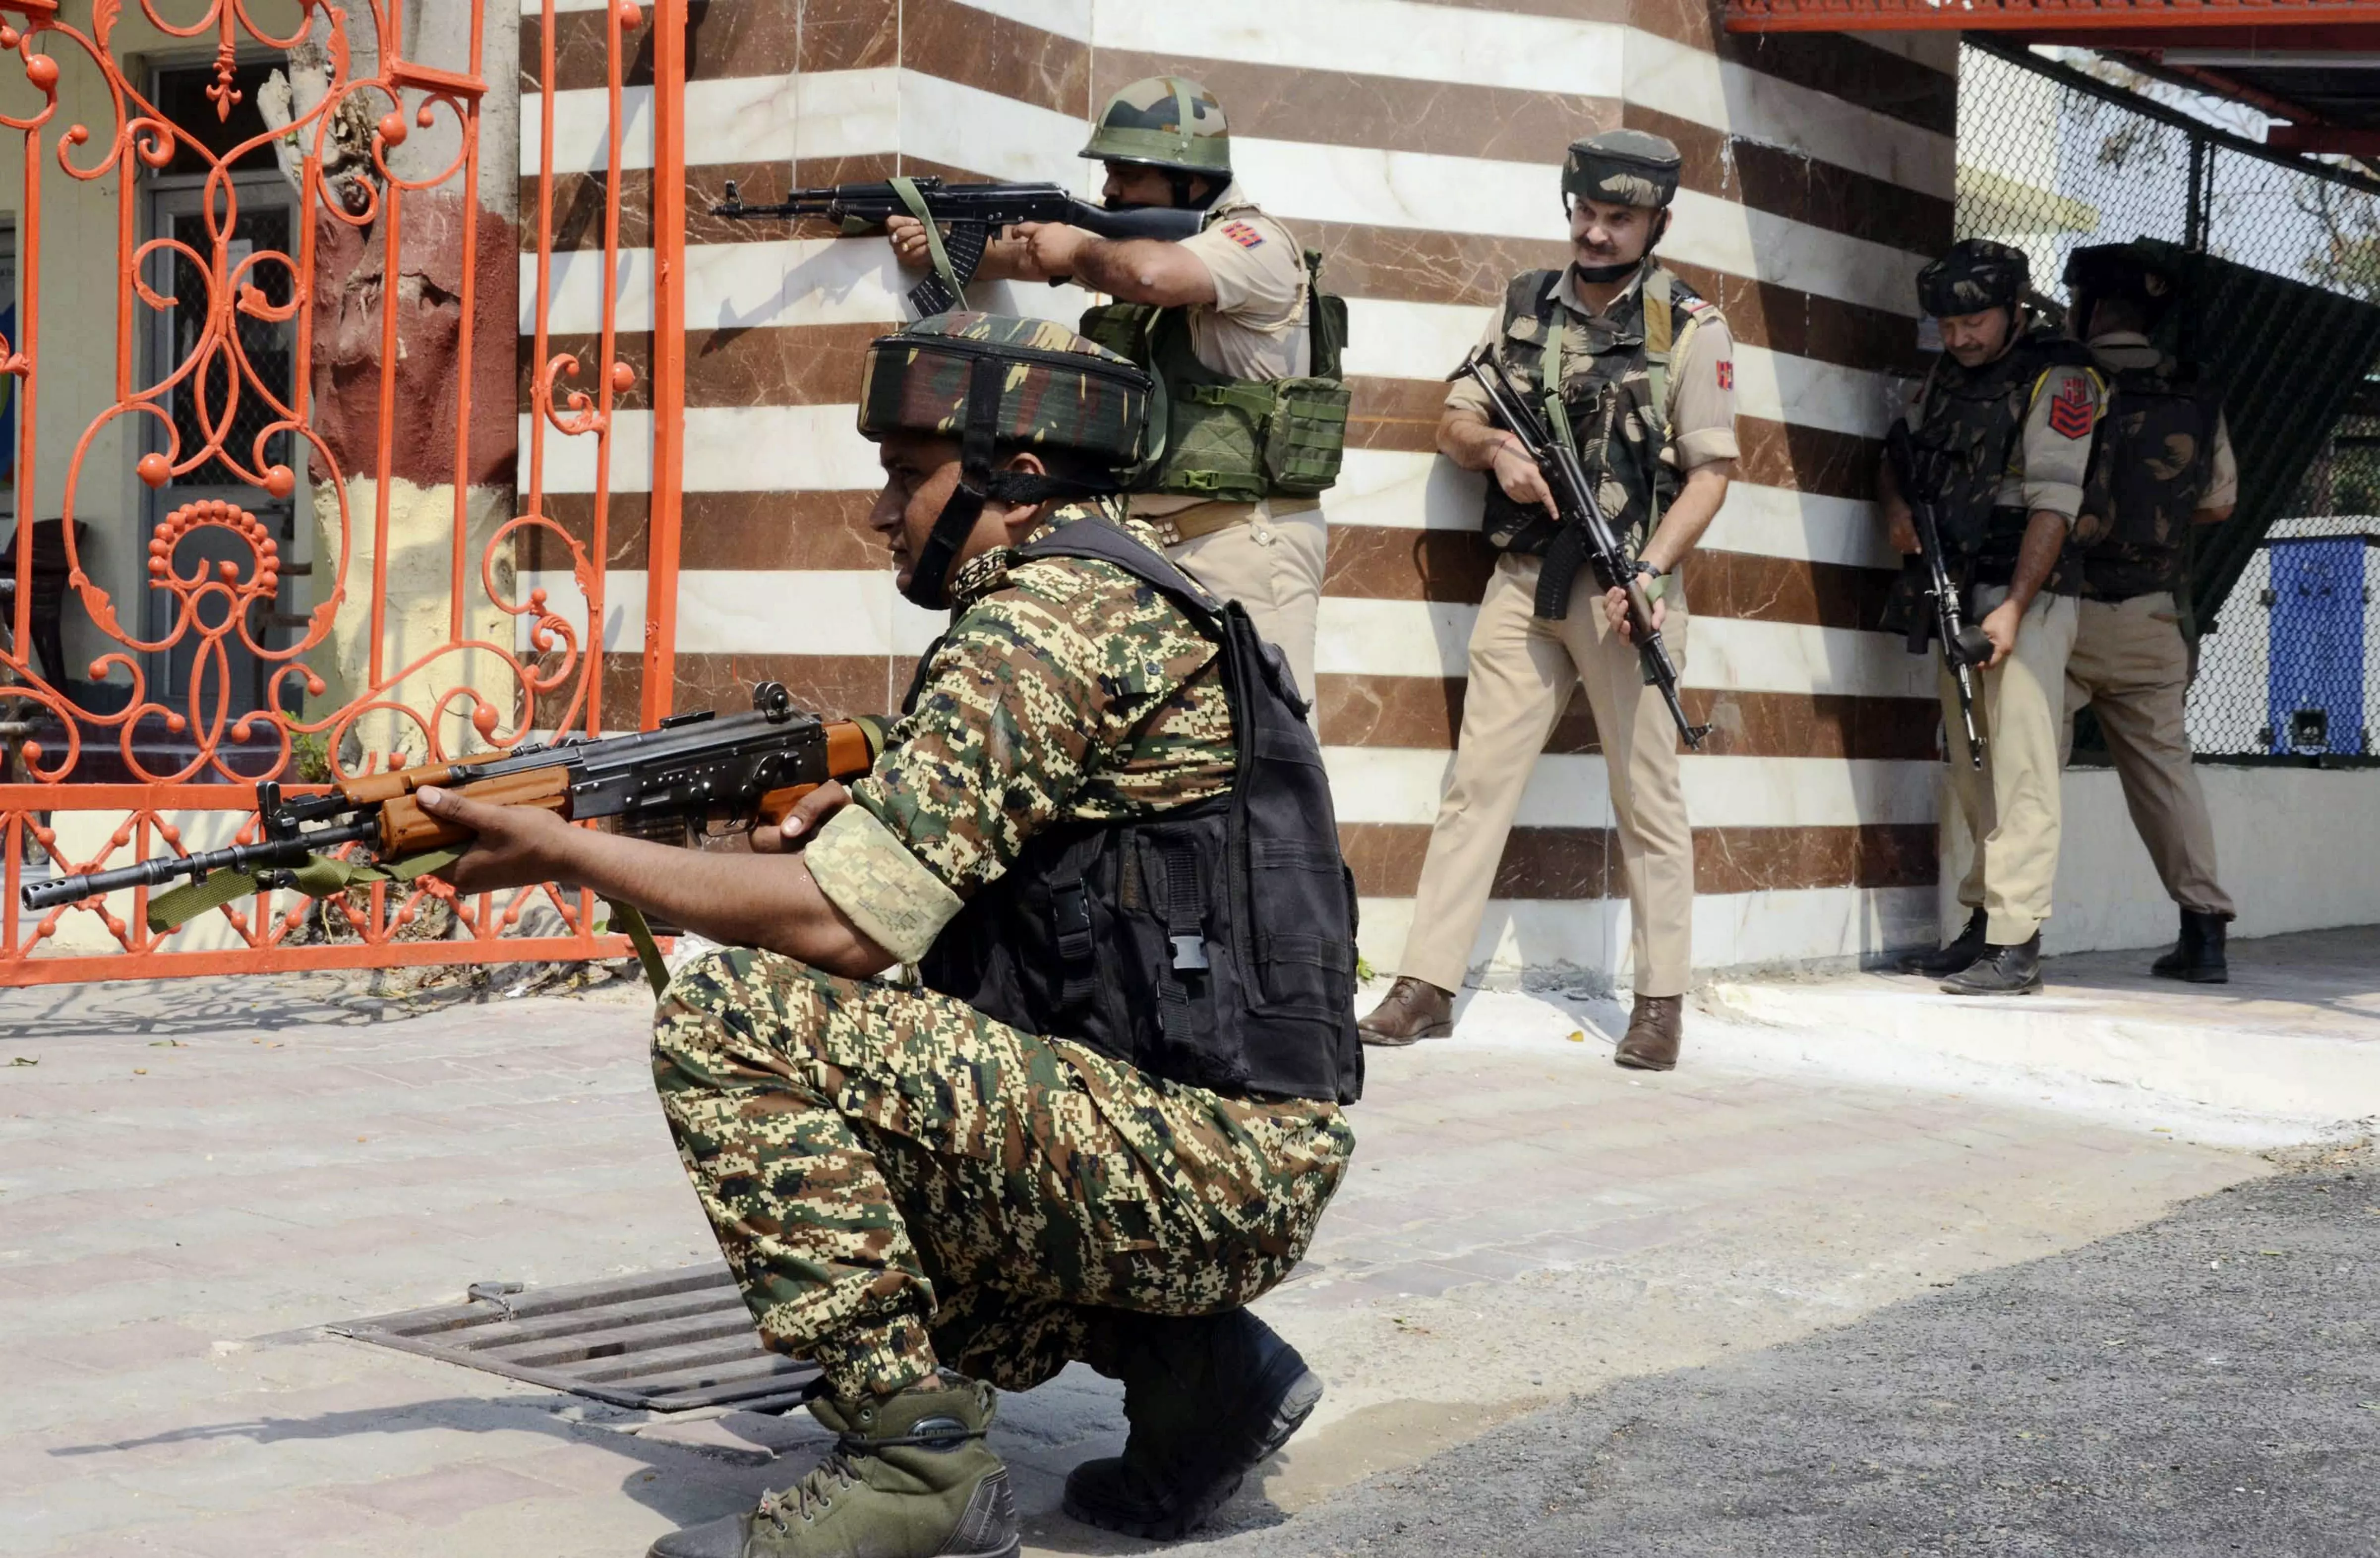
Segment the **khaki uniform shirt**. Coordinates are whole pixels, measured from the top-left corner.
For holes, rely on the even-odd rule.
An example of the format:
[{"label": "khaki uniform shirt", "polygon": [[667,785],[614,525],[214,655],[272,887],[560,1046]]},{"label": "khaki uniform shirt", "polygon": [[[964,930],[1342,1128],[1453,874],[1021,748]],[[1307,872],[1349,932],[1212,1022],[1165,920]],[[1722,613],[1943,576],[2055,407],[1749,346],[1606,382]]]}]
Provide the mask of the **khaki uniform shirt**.
[{"label": "khaki uniform shirt", "polygon": [[[1737,456],[1732,339],[1723,315],[1714,307],[1701,315],[1689,335],[1687,312],[1678,310],[1673,323],[1673,343],[1682,336],[1684,351],[1673,351],[1664,409],[1673,435],[1661,457],[1682,471]],[[1452,383],[1444,402],[1448,408],[1472,410],[1483,420],[1493,420],[1485,392],[1467,376]],[[1574,271],[1566,267],[1554,291],[1555,301],[1582,323],[1599,317],[1578,295]],[[1500,311],[1492,311],[1478,344],[1490,347],[1499,340],[1505,323]],[[1645,274],[1643,269],[1614,299],[1615,308],[1641,287]]]},{"label": "khaki uniform shirt", "polygon": [[[1064,557],[1017,563],[1008,548],[971,560],[953,581],[953,627],[932,651],[914,709],[894,726],[869,773],[850,785],[853,800],[821,827],[804,853],[819,888],[863,931],[905,964],[917,961],[968,897],[1006,872],[1034,835],[1062,822],[1111,821],[1169,809],[1228,792],[1235,773],[1235,749],[1219,648],[1170,600],[1105,561]],[[1098,511],[1084,504],[1056,510],[1051,524],[1068,523]],[[1151,531],[1124,520],[1140,541],[1155,544]]]},{"label": "khaki uniform shirt", "polygon": [[[2112,332],[2094,337],[2089,347],[2099,363],[2112,371],[2155,367],[2161,356],[2143,334],[2133,332]],[[2236,455],[2228,432],[2228,422],[2218,412],[2209,486],[2197,502],[2200,509],[2235,505],[2238,495],[2238,471]]]},{"label": "khaki uniform shirt", "polygon": [[[1202,262],[1214,285],[1217,301],[1187,310],[1192,353],[1205,367],[1237,379],[1264,382],[1305,375],[1310,370],[1308,280],[1299,243],[1279,221],[1267,215],[1232,183],[1213,204],[1215,218],[1203,231],[1179,245]],[[1143,493],[1132,498],[1131,513],[1143,518],[1172,516],[1211,501],[1179,493]],[[1257,505],[1232,505],[1255,512]]]}]

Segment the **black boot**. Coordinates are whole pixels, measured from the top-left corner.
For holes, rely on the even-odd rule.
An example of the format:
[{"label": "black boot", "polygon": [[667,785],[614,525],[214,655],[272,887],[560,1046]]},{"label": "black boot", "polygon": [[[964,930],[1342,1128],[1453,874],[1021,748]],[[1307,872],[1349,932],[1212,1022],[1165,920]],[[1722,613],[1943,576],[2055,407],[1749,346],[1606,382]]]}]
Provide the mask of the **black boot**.
[{"label": "black boot", "polygon": [[2157,977],[2205,983],[2228,983],[2228,966],[2226,958],[2227,921],[2224,916],[2184,909],[2180,911],[2180,939],[2174,948],[2153,963],[2151,972]]},{"label": "black boot", "polygon": [[1933,952],[1913,954],[1904,957],[1898,966],[1903,974],[1921,974],[1938,978],[1962,971],[1982,955],[1985,948],[1987,918],[1985,910],[1978,908],[1973,910],[1963,929],[1949,944]]},{"label": "black boot", "polygon": [[1171,1540],[1198,1528],[1237,1490],[1246,1473],[1276,1452],[1303,1424],[1321,1397],[1322,1386],[1294,1349],[1245,1308],[1201,1318],[1116,1315],[1093,1366],[1123,1381],[1129,1436],[1123,1456],[1081,1464],[1066,1478],[1064,1513],[1085,1524],[1145,1539]]},{"label": "black boot", "polygon": [[2010,995],[2036,992],[2043,985],[2039,958],[2040,936],[2038,931],[2026,942],[2010,945],[1986,944],[1983,955],[1966,968],[1942,981],[1940,987],[1946,992],[1958,995]]}]

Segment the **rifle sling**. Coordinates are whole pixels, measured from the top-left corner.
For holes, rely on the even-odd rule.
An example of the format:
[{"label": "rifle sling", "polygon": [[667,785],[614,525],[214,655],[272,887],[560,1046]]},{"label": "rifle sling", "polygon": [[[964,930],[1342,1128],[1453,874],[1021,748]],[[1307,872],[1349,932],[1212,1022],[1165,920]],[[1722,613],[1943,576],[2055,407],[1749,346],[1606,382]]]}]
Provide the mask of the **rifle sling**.
[{"label": "rifle sling", "polygon": [[[387,867],[326,856],[315,856],[290,872],[292,888],[318,900],[339,895],[354,887],[387,881],[405,884],[452,865],[464,852],[459,848],[447,848],[414,855]],[[170,933],[211,909],[220,908],[263,890],[256,871],[218,870],[204,879],[154,896],[149,901],[146,919],[152,933]],[[607,899],[613,925],[630,941],[644,974],[657,996],[666,989],[670,976],[650,927],[636,906]]]},{"label": "rifle sling", "polygon": [[913,178],[896,176],[886,180],[911,215],[920,223],[924,230],[934,271],[952,293],[958,310],[968,308],[963,285],[950,262],[937,222]]}]

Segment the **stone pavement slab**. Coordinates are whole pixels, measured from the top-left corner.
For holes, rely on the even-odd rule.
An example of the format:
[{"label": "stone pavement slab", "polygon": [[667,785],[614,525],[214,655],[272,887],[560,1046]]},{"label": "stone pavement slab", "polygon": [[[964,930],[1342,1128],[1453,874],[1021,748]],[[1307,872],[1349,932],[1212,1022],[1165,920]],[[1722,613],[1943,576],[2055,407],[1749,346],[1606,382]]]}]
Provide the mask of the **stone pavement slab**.
[{"label": "stone pavement slab", "polygon": [[[370,1554],[384,1558],[636,1553],[662,1529],[729,1511],[796,1475],[820,1438],[806,1419],[665,1425],[475,1371],[323,1334],[323,1324],[443,1301],[488,1278],[560,1284],[715,1258],[649,1088],[646,1002],[637,991],[406,1008],[339,998],[336,980],[290,979],[0,992],[0,1326],[12,1353],[0,1417],[0,1554]],[[1226,1525],[1259,1526],[1375,1470],[1401,1466],[1575,1390],[1790,1341],[1972,1272],[2083,1244],[2266,1167],[2253,1155],[1940,1086],[1851,1084],[1820,1068],[1741,1064],[1769,1030],[1696,1014],[1681,1072],[1645,1078],[1609,1065],[1616,1007],[1482,993],[1451,1041],[1374,1055],[1354,1167],[1305,1265],[1261,1308],[1312,1359],[1330,1390],[1310,1427],[1227,1511]],[[1069,1523],[1055,1509],[1065,1469],[1122,1442],[1116,1390],[1081,1369],[1004,1403],[997,1442],[1014,1466],[1034,1552],[1140,1551]]]}]

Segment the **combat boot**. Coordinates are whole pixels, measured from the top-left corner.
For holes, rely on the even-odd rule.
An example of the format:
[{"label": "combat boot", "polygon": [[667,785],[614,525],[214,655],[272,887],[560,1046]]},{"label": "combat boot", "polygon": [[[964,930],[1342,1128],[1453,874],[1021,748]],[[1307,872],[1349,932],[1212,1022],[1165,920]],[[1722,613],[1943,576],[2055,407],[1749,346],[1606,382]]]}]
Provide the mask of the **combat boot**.
[{"label": "combat boot", "polygon": [[1682,1035],[1682,996],[1655,997],[1636,994],[1629,1028],[1614,1053],[1615,1064],[1624,1068],[1655,1071],[1673,1070],[1678,1057]]},{"label": "combat boot", "polygon": [[1062,1497],[1065,1514],[1089,1526],[1146,1539],[1171,1540],[1200,1527],[1237,1490],[1247,1473],[1281,1448],[1306,1419],[1321,1398],[1322,1385],[1295,1350],[1245,1308],[1195,1319],[1121,1314],[1103,1323],[1107,1343],[1092,1365],[1123,1381],[1129,1434],[1123,1456],[1085,1462],[1069,1474]]},{"label": "combat boot", "polygon": [[2228,921],[2223,916],[2181,909],[2180,937],[2176,946],[2153,963],[2150,972],[2158,977],[2197,982],[2219,983],[2228,981],[2226,949]]},{"label": "combat boot", "polygon": [[812,1415],[839,1436],[834,1450],[799,1483],[763,1497],[754,1511],[666,1535],[650,1548],[647,1558],[1014,1558],[1019,1550],[1018,1527],[1007,1469],[983,1442],[995,1415],[991,1386],[943,1377],[945,1388],[908,1391],[887,1398],[811,1403]]},{"label": "combat boot", "polygon": [[1358,1024],[1359,1038],[1366,1044],[1382,1047],[1402,1047],[1422,1039],[1447,1037],[1452,1031],[1451,993],[1419,979],[1401,975],[1377,1007]]},{"label": "combat boot", "polygon": [[2039,958],[2040,934],[2038,931],[2024,943],[2012,944],[1986,944],[1983,955],[1966,968],[1941,981],[1940,989],[1954,995],[2010,995],[2037,992],[2044,985]]},{"label": "combat boot", "polygon": [[1924,975],[1939,978],[1961,972],[1983,955],[1986,945],[1987,915],[1981,907],[1973,910],[1963,929],[1949,944],[1931,952],[1913,954],[1903,957],[1898,966],[1901,973]]}]

